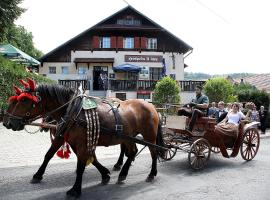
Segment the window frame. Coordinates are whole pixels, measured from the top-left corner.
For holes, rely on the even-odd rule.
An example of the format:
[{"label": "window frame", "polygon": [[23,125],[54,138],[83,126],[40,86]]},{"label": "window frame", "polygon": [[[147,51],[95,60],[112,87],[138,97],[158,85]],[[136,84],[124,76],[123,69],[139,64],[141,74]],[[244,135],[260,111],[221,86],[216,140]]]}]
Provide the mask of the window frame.
[{"label": "window frame", "polygon": [[124,37],[123,40],[123,48],[128,49],[134,49],[134,37]]},{"label": "window frame", "polygon": [[[87,75],[88,72],[88,68],[85,66],[78,66],[78,75]],[[85,69],[84,73],[80,73],[80,69]]]},{"label": "window frame", "polygon": [[111,48],[111,38],[106,36],[107,37],[100,37],[99,43],[99,47],[102,48]]},{"label": "window frame", "polygon": [[157,49],[157,38],[147,38],[147,49]]},{"label": "window frame", "polygon": [[56,66],[49,66],[48,72],[50,73],[48,74],[56,74]]},{"label": "window frame", "polygon": [[[69,74],[69,67],[67,66],[61,66],[61,74]],[[65,71],[62,69],[66,69],[67,70],[66,73],[62,73]]]}]

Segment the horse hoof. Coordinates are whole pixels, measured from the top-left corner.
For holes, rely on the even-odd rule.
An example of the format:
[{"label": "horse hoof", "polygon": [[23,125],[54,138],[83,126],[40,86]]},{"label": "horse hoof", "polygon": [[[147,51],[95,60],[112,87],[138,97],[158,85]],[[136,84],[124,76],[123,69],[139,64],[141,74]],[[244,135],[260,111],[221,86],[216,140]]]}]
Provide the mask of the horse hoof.
[{"label": "horse hoof", "polygon": [[153,175],[149,175],[146,180],[146,182],[153,182],[154,180],[154,176]]},{"label": "horse hoof", "polygon": [[120,171],[122,167],[122,165],[116,165],[118,164],[114,165],[113,170],[114,171]]},{"label": "horse hoof", "polygon": [[126,176],[119,176],[118,179],[117,184],[123,184],[126,179]]},{"label": "horse hoof", "polygon": [[103,185],[107,185],[108,184],[110,180],[110,176],[107,177],[103,178],[102,179],[101,185],[102,184]]},{"label": "horse hoof", "polygon": [[82,193],[77,191],[73,188],[71,189],[68,191],[67,190],[66,196],[67,194],[67,199],[75,199],[80,197],[81,194]]},{"label": "horse hoof", "polygon": [[43,177],[39,177],[34,175],[31,181],[29,182],[32,184],[36,184],[41,182],[42,178]]}]

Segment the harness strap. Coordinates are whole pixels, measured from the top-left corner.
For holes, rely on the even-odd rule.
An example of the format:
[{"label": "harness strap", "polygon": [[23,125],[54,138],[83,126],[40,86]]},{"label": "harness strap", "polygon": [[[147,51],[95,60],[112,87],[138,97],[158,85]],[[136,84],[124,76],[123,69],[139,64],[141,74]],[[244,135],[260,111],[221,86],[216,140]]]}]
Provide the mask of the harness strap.
[{"label": "harness strap", "polygon": [[108,111],[112,110],[114,115],[115,121],[115,132],[118,134],[122,134],[123,132],[123,126],[120,114],[119,115],[119,111],[118,107],[120,106],[120,103],[117,107],[115,106],[110,102],[106,100],[103,100],[102,102],[107,104],[112,108]]}]

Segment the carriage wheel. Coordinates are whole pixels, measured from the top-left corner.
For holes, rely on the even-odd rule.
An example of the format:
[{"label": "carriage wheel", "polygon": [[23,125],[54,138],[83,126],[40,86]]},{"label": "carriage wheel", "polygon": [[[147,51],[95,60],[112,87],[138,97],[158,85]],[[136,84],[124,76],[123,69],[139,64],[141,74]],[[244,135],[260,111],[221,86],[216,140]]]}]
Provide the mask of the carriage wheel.
[{"label": "carriage wheel", "polygon": [[257,129],[255,128],[253,128],[246,131],[243,137],[243,141],[241,145],[241,150],[240,148],[242,158],[245,160],[249,161],[253,159],[256,155],[258,151],[260,143],[260,137]]},{"label": "carriage wheel", "polygon": [[219,148],[217,147],[211,147],[211,151],[214,153],[216,153],[216,154],[221,152]]},{"label": "carriage wheel", "polygon": [[169,146],[171,145],[165,142],[165,147],[169,148],[169,150],[165,151],[164,154],[159,153],[161,154],[159,154],[160,158],[161,158],[166,161],[170,160],[176,155],[177,149],[173,147]]},{"label": "carriage wheel", "polygon": [[177,145],[173,139],[175,135],[175,133],[167,131],[169,130],[165,128],[163,135],[164,144],[166,145],[163,145],[169,149],[170,150],[165,151],[163,155],[162,153],[159,154],[160,158],[161,158],[166,161],[170,160],[176,155],[177,149],[171,146],[173,145],[171,144],[176,145]]},{"label": "carriage wheel", "polygon": [[196,170],[197,170],[201,169],[205,167],[210,157],[211,151],[209,143],[206,139],[202,138],[200,138],[193,143],[190,149],[190,151],[188,155],[188,160],[191,167],[192,168]]}]

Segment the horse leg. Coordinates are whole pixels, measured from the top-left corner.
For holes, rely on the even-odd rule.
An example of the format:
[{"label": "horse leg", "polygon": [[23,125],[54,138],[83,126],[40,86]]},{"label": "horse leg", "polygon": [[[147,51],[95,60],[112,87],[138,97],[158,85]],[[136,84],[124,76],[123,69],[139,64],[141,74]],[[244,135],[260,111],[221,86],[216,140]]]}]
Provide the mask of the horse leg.
[{"label": "horse leg", "polygon": [[76,175],[76,180],[72,188],[66,193],[68,196],[78,198],[81,194],[82,178],[82,176],[84,172],[86,164],[86,159],[81,159],[79,158],[81,157],[77,156],[78,157],[77,164],[77,168],[76,172],[77,176]]},{"label": "horse leg", "polygon": [[120,144],[120,148],[121,150],[117,163],[114,165],[113,170],[115,171],[119,171],[121,168],[123,164],[123,162],[125,151],[125,146],[122,144]]},{"label": "horse leg", "polygon": [[[125,147],[125,153],[127,157],[127,159],[124,165],[125,166],[123,166],[118,178],[118,183],[122,183],[126,178],[128,174],[129,169],[131,165],[132,161],[134,161],[137,153],[138,151],[136,144],[132,143],[130,143],[126,146]],[[124,143],[123,145],[125,145]]]},{"label": "horse leg", "polygon": [[150,173],[147,178],[146,181],[147,182],[151,182],[155,179],[154,178],[157,174],[157,150],[155,148],[151,147],[149,147],[150,153],[151,153],[152,161],[152,165]]},{"label": "horse leg", "polygon": [[96,157],[96,155],[94,155],[94,160],[92,164],[96,167],[101,174],[102,176],[102,181],[101,183],[105,185],[106,184],[110,181],[110,175],[109,177],[110,171],[108,169],[99,163]]},{"label": "horse leg", "polygon": [[63,137],[56,137],[53,141],[51,146],[47,152],[44,158],[44,160],[38,171],[34,174],[32,180],[29,182],[34,183],[38,183],[43,179],[43,175],[45,172],[47,166],[49,162],[59,148],[62,146],[64,139]]}]

